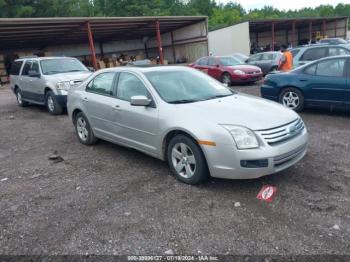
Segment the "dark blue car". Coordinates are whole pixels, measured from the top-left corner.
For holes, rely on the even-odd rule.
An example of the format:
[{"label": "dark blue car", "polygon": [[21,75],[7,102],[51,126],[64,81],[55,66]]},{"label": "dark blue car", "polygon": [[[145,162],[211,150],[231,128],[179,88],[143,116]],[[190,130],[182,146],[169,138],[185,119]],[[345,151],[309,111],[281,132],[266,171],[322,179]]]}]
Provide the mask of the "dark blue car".
[{"label": "dark blue car", "polygon": [[296,111],[301,111],[304,107],[315,106],[333,108],[350,108],[350,55],[338,56],[324,58],[305,65],[287,73],[279,73],[267,75],[261,88],[262,97],[279,102],[288,107]]}]

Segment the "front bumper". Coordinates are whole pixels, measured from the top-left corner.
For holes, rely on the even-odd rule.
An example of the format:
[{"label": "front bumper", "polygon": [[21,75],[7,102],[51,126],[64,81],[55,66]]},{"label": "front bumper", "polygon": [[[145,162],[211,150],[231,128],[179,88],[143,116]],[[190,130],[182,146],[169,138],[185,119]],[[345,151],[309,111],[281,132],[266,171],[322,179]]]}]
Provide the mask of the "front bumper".
[{"label": "front bumper", "polygon": [[[203,150],[207,159],[211,176],[220,178],[231,179],[253,179],[279,172],[295,164],[303,158],[307,152],[308,134],[305,128],[301,134],[286,142],[276,145],[271,146],[266,144],[257,149],[243,150],[237,150],[234,145],[218,145],[215,147],[204,146]],[[241,165],[241,161],[254,160],[263,160],[267,159],[267,167],[252,168],[242,167]]]},{"label": "front bumper", "polygon": [[244,83],[260,81],[261,80],[263,76],[262,73],[260,74],[248,74],[240,76],[234,75],[231,76],[231,82],[234,83]]}]

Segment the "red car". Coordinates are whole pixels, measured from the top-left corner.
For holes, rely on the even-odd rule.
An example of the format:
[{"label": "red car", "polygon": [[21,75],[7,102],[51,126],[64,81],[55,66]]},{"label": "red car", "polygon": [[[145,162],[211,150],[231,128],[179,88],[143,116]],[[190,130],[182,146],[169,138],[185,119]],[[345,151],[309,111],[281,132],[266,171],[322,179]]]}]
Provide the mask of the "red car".
[{"label": "red car", "polygon": [[189,66],[203,71],[212,77],[220,81],[225,84],[229,85],[233,83],[253,83],[262,79],[263,74],[260,68],[258,67],[242,63],[242,61],[230,56],[211,56],[198,59],[195,63],[189,64]]}]

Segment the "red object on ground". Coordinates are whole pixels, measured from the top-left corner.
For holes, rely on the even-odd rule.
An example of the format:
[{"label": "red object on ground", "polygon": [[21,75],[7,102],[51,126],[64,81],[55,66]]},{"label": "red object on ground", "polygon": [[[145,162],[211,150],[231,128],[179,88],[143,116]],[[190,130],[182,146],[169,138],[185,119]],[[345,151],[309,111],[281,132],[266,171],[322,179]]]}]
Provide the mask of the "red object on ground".
[{"label": "red object on ground", "polygon": [[260,191],[257,196],[257,199],[263,200],[267,202],[271,202],[272,201],[274,196],[277,191],[277,188],[273,186],[268,185],[264,185]]}]

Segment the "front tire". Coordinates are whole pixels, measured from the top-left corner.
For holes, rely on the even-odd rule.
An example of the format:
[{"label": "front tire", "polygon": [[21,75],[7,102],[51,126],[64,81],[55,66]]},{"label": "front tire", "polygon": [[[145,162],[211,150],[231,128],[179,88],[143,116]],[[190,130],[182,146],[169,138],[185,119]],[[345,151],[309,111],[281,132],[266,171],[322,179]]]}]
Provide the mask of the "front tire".
[{"label": "front tire", "polygon": [[21,91],[18,87],[15,92],[16,96],[16,99],[19,106],[24,107],[28,105],[28,102],[24,101],[23,100],[23,96]]},{"label": "front tire", "polygon": [[304,97],[301,91],[297,89],[292,87],[287,87],[289,88],[285,88],[281,93],[279,98],[279,102],[285,106],[297,112],[299,112],[303,110],[304,106]]},{"label": "front tire", "polygon": [[187,136],[183,135],[177,135],[171,139],[168,145],[167,150],[167,156],[169,165],[172,171],[179,180],[183,182],[188,184],[195,185],[205,181],[209,178],[209,173],[207,165],[206,160],[201,149],[197,143]]},{"label": "front tire", "polygon": [[48,112],[52,115],[57,115],[62,114],[63,110],[63,107],[60,105],[55,97],[54,93],[52,91],[48,91],[46,94],[46,104]]},{"label": "front tire", "polygon": [[74,120],[74,124],[76,132],[77,135],[80,142],[81,143],[85,145],[92,145],[96,143],[97,142],[97,138],[94,135],[91,127],[85,115],[81,112],[80,112],[75,116]]},{"label": "front tire", "polygon": [[232,84],[231,75],[229,73],[225,72],[226,73],[223,73],[221,77],[221,81],[222,83],[228,85],[226,86],[230,86]]}]

